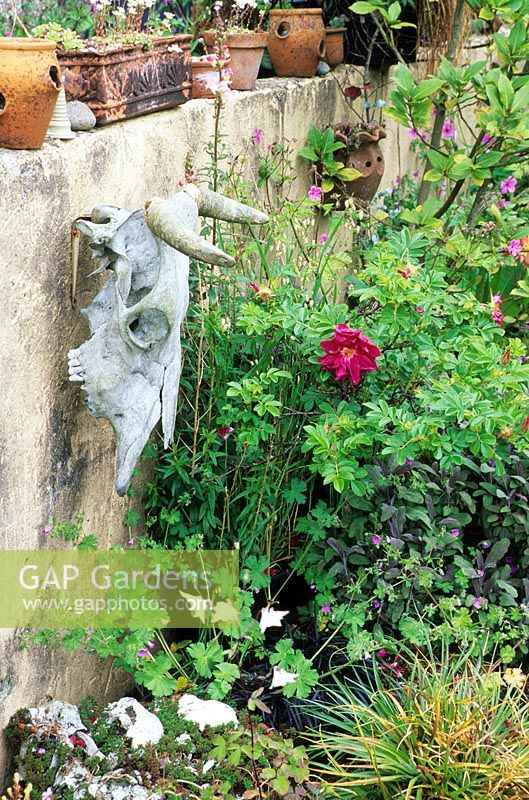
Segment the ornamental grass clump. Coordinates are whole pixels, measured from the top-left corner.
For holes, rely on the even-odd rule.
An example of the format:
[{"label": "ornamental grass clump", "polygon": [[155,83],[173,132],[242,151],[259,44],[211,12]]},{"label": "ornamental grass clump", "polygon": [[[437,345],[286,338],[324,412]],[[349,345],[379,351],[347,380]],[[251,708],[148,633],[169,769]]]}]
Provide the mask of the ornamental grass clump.
[{"label": "ornamental grass clump", "polygon": [[526,693],[526,677],[520,669],[499,670],[498,665],[484,665],[478,654],[483,647],[481,642],[472,652],[453,655],[445,644],[438,656],[429,646],[422,653],[400,648],[396,655],[400,664],[398,672],[387,668],[388,660],[374,655],[371,685],[353,681],[338,685],[331,693],[331,699],[315,708],[312,713],[322,722],[319,730],[311,731],[313,770],[323,780],[331,796],[363,800],[516,800],[529,797],[529,704]]}]

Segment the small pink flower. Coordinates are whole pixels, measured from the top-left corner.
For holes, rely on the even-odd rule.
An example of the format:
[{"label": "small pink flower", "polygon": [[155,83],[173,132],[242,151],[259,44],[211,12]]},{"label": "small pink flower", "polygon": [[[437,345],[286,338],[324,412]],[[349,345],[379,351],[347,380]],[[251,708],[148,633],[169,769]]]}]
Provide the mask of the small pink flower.
[{"label": "small pink flower", "polygon": [[497,205],[499,210],[504,210],[502,209],[506,208],[511,205],[510,201],[502,199],[502,200],[499,201]]},{"label": "small pink flower", "polygon": [[51,532],[51,528],[47,526],[44,526],[39,529],[40,534],[45,536],[50,534],[49,533]]},{"label": "small pink flower", "polygon": [[224,426],[221,426],[217,428],[217,434],[222,440],[226,441],[234,430],[234,428],[228,425]]},{"label": "small pink flower", "polygon": [[328,604],[324,604],[321,606],[321,610],[323,614],[330,614],[331,612],[331,606]]},{"label": "small pink flower", "polygon": [[495,228],[497,227],[496,223],[490,220],[485,223],[484,228],[485,232],[489,233],[490,232]]},{"label": "small pink flower", "polygon": [[38,755],[42,755],[46,753],[46,749],[42,747],[40,747],[39,749],[38,747],[37,753]]},{"label": "small pink flower", "polygon": [[503,322],[503,314],[501,311],[502,299],[500,294],[495,294],[492,298],[491,306],[492,308],[491,315],[492,319],[497,325],[501,327]]},{"label": "small pink flower", "polygon": [[382,540],[380,536],[375,534],[376,535],[371,536],[371,542],[375,545],[377,546],[381,544]]},{"label": "small pink flower", "polygon": [[132,547],[134,544],[134,539],[132,538],[127,541],[127,546]]},{"label": "small pink flower", "polygon": [[11,37],[13,36],[13,32],[11,31],[6,31],[4,35],[6,37]]},{"label": "small pink flower", "polygon": [[323,195],[323,193],[321,188],[313,184],[308,191],[307,195],[309,199],[316,202],[321,202]]},{"label": "small pink flower", "polygon": [[382,659],[387,657],[388,653],[387,649],[383,648],[382,648],[378,650],[376,654],[377,656],[378,657]]},{"label": "small pink flower", "polygon": [[492,145],[494,141],[493,137],[486,133],[485,133],[482,140],[482,144],[485,145]]},{"label": "small pink flower", "polygon": [[141,648],[137,653],[138,657],[144,658],[149,656],[150,654],[149,650],[145,648]]},{"label": "small pink flower", "polygon": [[413,179],[417,180],[420,176],[419,172],[418,171],[414,171],[412,174]]},{"label": "small pink flower", "polygon": [[328,240],[329,238],[327,234],[322,234],[319,238],[318,243],[321,245],[325,244]]},{"label": "small pink flower", "polygon": [[513,176],[509,176],[508,178],[501,182],[500,186],[500,190],[503,195],[512,194],[516,189],[517,184],[517,180]]},{"label": "small pink flower", "polygon": [[450,533],[453,537],[457,538],[460,534],[460,530],[457,528],[453,528],[455,529],[451,529]]},{"label": "small pink flower", "polygon": [[480,597],[478,597],[474,600],[473,605],[473,607],[479,610],[482,606],[484,601],[484,598]]},{"label": "small pink flower", "polygon": [[255,142],[258,147],[261,143],[262,139],[262,130],[259,128],[255,128],[253,131],[252,136]]},{"label": "small pink flower", "polygon": [[415,129],[411,128],[410,127],[407,131],[408,136],[411,140],[415,140],[419,139],[419,134]]},{"label": "small pink flower", "polygon": [[417,313],[421,316],[424,314],[424,307],[420,305],[419,304],[416,308]]},{"label": "small pink flower", "polygon": [[510,256],[517,257],[522,251],[523,247],[520,239],[512,239],[506,249],[507,254],[512,255]]},{"label": "small pink flower", "polygon": [[372,604],[375,609],[379,609],[381,605],[381,604],[380,600],[376,599],[375,599]]},{"label": "small pink flower", "polygon": [[48,787],[43,793],[42,791],[41,800],[51,800],[55,796],[51,787]]},{"label": "small pink flower", "polygon": [[456,128],[450,120],[446,120],[443,125],[441,136],[442,140],[450,140],[455,138],[457,132]]}]

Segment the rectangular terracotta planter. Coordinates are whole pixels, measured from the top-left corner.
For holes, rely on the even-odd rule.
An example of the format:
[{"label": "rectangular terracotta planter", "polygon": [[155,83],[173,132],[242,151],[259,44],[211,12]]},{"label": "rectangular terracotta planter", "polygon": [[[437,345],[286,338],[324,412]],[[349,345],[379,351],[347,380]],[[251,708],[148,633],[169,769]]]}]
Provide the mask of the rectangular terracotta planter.
[{"label": "rectangular terracotta planter", "polygon": [[58,55],[64,78],[67,100],[78,100],[87,104],[95,115],[99,126],[161,110],[176,107],[191,98],[191,36],[183,34],[174,36],[161,37],[154,40],[152,49],[145,49],[137,45],[122,46],[103,52],[88,49],[77,51],[59,51]]}]

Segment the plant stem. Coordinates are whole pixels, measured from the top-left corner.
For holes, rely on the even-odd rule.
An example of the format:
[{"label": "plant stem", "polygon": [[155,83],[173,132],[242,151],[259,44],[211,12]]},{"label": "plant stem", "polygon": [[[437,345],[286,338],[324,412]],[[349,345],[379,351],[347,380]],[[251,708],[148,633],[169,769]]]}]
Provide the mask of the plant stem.
[{"label": "plant stem", "polygon": [[470,211],[466,227],[466,231],[469,232],[472,228],[478,217],[481,213],[486,194],[488,190],[491,179],[488,179],[481,185],[476,193],[473,204]]},{"label": "plant stem", "polygon": [[[459,179],[454,185],[450,193],[442,207],[438,210],[434,216],[439,219],[443,216],[450,207],[457,197],[463,186],[466,179]],[[482,130],[475,142],[470,154],[470,158],[474,157],[481,144],[485,134],[485,130]]]},{"label": "plant stem", "polygon": [[[447,60],[452,63],[456,55],[462,30],[463,17],[466,0],[457,0],[456,6],[454,12],[454,18],[449,42],[446,54]],[[443,102],[435,105],[436,111],[436,115],[431,140],[432,147],[439,148],[444,124],[446,116],[446,106]],[[431,184],[427,181],[425,181],[424,176],[428,169],[428,165],[425,165],[418,198],[418,205],[422,205],[428,198],[430,192]]]},{"label": "plant stem", "polygon": [[374,15],[373,13],[372,18],[378,31],[384,40],[387,46],[391,48],[400,64],[406,64],[401,54],[396,46],[391,31],[389,37],[383,26],[377,18],[375,13]]}]

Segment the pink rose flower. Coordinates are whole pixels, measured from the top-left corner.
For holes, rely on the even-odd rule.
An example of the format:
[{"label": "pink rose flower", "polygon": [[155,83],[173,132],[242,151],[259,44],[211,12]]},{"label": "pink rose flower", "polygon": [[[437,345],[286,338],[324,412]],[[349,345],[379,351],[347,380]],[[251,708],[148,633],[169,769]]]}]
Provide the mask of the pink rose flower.
[{"label": "pink rose flower", "polygon": [[325,370],[333,373],[337,380],[349,380],[354,386],[360,382],[363,372],[377,370],[378,366],[376,360],[381,354],[379,348],[364,335],[360,330],[352,329],[346,324],[340,324],[335,327],[334,337],[329,340],[325,340],[320,343],[321,348],[325,351],[325,355],[320,357],[319,360]]}]

